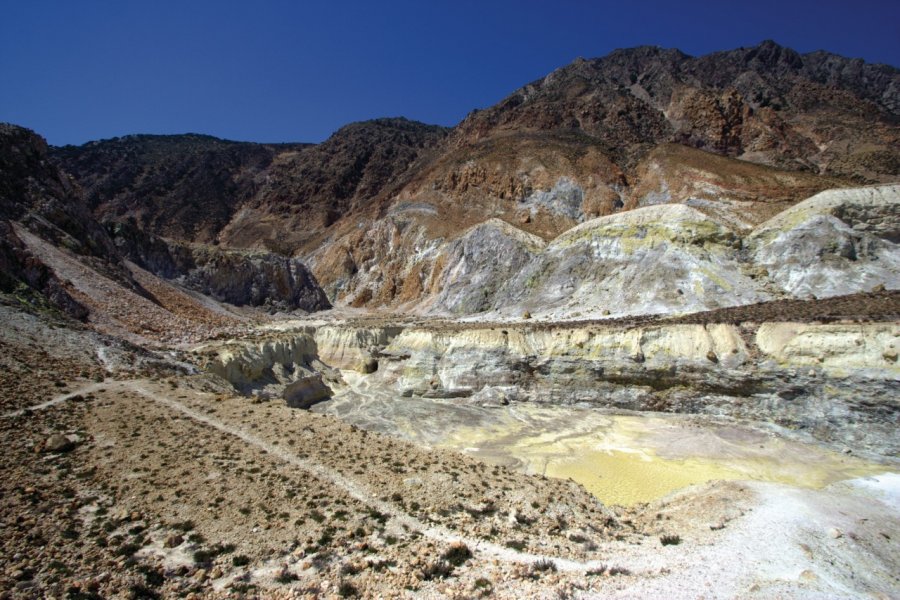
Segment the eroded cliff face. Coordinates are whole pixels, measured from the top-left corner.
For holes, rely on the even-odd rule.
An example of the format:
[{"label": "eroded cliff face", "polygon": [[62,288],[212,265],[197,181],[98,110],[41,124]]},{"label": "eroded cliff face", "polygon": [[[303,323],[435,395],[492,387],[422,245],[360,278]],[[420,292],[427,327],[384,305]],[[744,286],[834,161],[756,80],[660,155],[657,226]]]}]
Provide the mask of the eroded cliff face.
[{"label": "eroded cliff face", "polygon": [[648,314],[678,314],[745,305],[781,298],[829,297],[867,291],[882,285],[887,289],[900,289],[900,253],[896,215],[900,213],[900,185],[889,185],[831,190],[816,195],[752,228],[734,225],[743,205],[697,199],[683,203],[662,203],[585,221],[547,241],[499,218],[491,218],[449,238],[435,234],[440,215],[423,204],[410,204],[368,227],[360,225],[351,236],[321,247],[309,260],[315,273],[330,273],[324,287],[332,295],[357,306],[377,304],[402,307],[424,313],[460,316],[482,313],[489,318],[518,318],[527,311],[536,317],[553,320]]},{"label": "eroded cliff face", "polygon": [[258,385],[269,383],[287,383],[291,381],[291,374],[296,370],[300,370],[302,376],[311,373],[310,365],[317,357],[318,352],[313,329],[294,332],[287,336],[272,336],[262,340],[237,343],[216,344],[201,348],[200,352],[207,357],[205,364],[206,370],[225,379],[237,388],[247,391]]},{"label": "eroded cliff face", "polygon": [[350,370],[368,374],[378,370],[381,351],[402,331],[402,327],[354,327],[325,325],[304,327],[287,332],[262,334],[256,338],[237,341],[208,343],[195,349],[203,369],[227,382],[241,393],[261,398],[282,397],[293,407],[306,408],[331,396],[334,388],[342,384],[340,370]]},{"label": "eroded cliff face", "polygon": [[819,297],[842,295],[882,285],[890,289],[900,287],[900,214],[900,186],[877,186],[823,192],[781,213],[757,227],[748,239],[752,262],[766,270],[769,279],[782,291],[795,296],[815,295]]},{"label": "eroded cliff face", "polygon": [[900,379],[900,327],[895,323],[810,323],[770,322],[761,324],[677,324],[640,327],[580,326],[472,326],[356,327],[348,325],[327,326],[279,337],[220,352],[208,369],[246,391],[263,382],[291,383],[319,372],[338,390],[343,383],[330,369],[336,367],[366,373],[371,385],[395,394],[397,403],[408,397],[456,398],[482,405],[500,406],[517,402],[560,404],[582,403],[604,408],[685,413],[773,423],[834,445],[887,456],[900,449],[896,428],[900,407],[894,391]]}]

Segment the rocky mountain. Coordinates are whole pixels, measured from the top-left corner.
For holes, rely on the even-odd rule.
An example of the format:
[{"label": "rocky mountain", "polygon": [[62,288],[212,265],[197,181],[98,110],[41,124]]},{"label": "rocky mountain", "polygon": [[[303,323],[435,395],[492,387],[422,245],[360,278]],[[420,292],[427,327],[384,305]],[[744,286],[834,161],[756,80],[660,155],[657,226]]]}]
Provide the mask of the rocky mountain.
[{"label": "rocky mountain", "polygon": [[78,180],[93,211],[103,220],[133,218],[141,229],[172,239],[204,243],[221,243],[236,247],[264,247],[288,253],[346,213],[359,210],[399,178],[420,155],[443,138],[446,130],[399,118],[347,125],[322,144],[260,144],[233,142],[200,135],[164,136],[137,135],[53,149],[54,161]]},{"label": "rocky mountain", "polygon": [[673,142],[762,164],[875,181],[897,176],[898,158],[896,126],[900,117],[900,74],[897,69],[820,52],[803,55],[768,40],[758,46],[693,57],[676,50],[647,47],[616,51],[601,59],[578,60],[518,90],[492,108],[471,114],[458,128],[459,143],[470,142],[505,131],[574,129],[582,132],[611,149],[619,164],[631,164],[661,142]]},{"label": "rocky mountain", "polygon": [[[209,312],[201,303],[184,296],[180,307],[165,299],[185,294],[180,290],[200,292],[218,301],[234,305],[264,306],[272,309],[313,311],[331,306],[309,270],[299,260],[261,251],[250,252],[187,244],[155,237],[136,226],[136,219],[104,224],[99,221],[79,187],[50,160],[46,142],[31,131],[11,125],[0,125],[0,290],[8,301],[38,308],[55,307],[76,318],[104,322],[116,300],[146,305],[144,311],[159,311],[159,319],[177,318],[180,310]],[[120,323],[115,326],[134,331],[129,325]]]},{"label": "rocky mountain", "polygon": [[211,242],[228,221],[235,208],[250,198],[260,184],[257,178],[278,153],[301,149],[302,145],[277,146],[231,142],[207,136],[189,134],[181,136],[132,135],[112,140],[92,142],[78,148],[70,146],[52,149],[53,156],[82,186],[87,204],[100,220],[133,218],[142,229],[175,239],[187,239],[204,243]]},{"label": "rocky mountain", "polygon": [[[52,150],[53,160],[79,182],[94,213],[102,220],[133,220],[140,229],[169,240],[275,252],[307,262],[332,301],[371,308],[388,307],[463,314],[541,304],[551,296],[562,298],[588,280],[609,291],[638,284],[612,266],[619,263],[651,277],[668,291],[682,290],[660,310],[700,310],[799,293],[802,287],[779,285],[762,277],[745,244],[756,226],[823,190],[865,184],[889,183],[900,180],[900,70],[821,52],[801,54],[769,42],[694,58],[676,50],[647,47],[619,50],[599,59],[579,59],[518,90],[491,108],[473,112],[452,130],[394,118],[347,125],[318,146],[232,143],[203,136],[133,136]],[[716,241],[684,238],[681,230],[661,239],[684,239],[688,253],[677,260],[663,247],[634,264],[619,246],[587,256],[577,243],[561,265],[551,267],[546,257],[577,234],[566,232],[580,224],[601,231],[625,228],[634,209],[638,236],[649,226],[709,232]],[[677,276],[700,268],[728,274],[726,286],[703,283],[702,299]],[[666,204],[687,204],[691,209],[644,210]],[[758,252],[752,255],[776,272],[780,269]],[[707,242],[722,251],[694,251]],[[596,218],[614,218],[612,222],[586,225]],[[880,282],[894,287],[893,274]]]},{"label": "rocky mountain", "polygon": [[819,53],[801,55],[770,43],[698,58],[655,48],[638,48],[568,65],[449,130],[394,118],[349,125],[321,144],[248,144],[200,136],[128,136],[77,147],[51,148],[31,130],[0,125],[0,437],[0,588],[4,597],[387,597],[403,590],[416,597],[895,597],[900,563],[890,532],[898,531],[900,291],[900,175],[897,168],[897,70]]},{"label": "rocky mountain", "polygon": [[[459,259],[460,244],[474,257],[473,240],[486,239],[482,228],[465,243],[471,229],[496,218],[552,244],[578,223],[663,204],[684,203],[695,209],[693,221],[705,218],[731,235],[735,257],[753,228],[819,191],[858,184],[896,181],[899,177],[897,96],[900,74],[895,68],[820,53],[802,55],[767,41],[759,46],[693,58],[679,52],[647,47],[617,51],[602,59],[578,60],[519,90],[491,108],[470,114],[450,135],[441,154],[428,163],[393,199],[383,205],[379,220],[364,227],[353,217],[307,259],[330,295],[358,305],[453,306],[458,313],[472,313],[497,304],[487,297],[445,302],[447,281],[478,271],[478,260]],[[566,262],[562,268],[560,294],[569,286],[585,285],[583,253],[576,266]],[[699,304],[707,308],[768,296],[764,285],[750,285],[745,300],[724,294]],[[590,268],[594,273],[617,262],[630,265],[628,256],[597,255]],[[621,290],[637,282],[603,278],[598,289]],[[674,290],[679,286],[666,276],[657,285]],[[668,218],[666,211],[643,215],[648,220]],[[489,261],[493,242],[486,241],[482,255]],[[521,295],[530,288],[508,282]]]}]

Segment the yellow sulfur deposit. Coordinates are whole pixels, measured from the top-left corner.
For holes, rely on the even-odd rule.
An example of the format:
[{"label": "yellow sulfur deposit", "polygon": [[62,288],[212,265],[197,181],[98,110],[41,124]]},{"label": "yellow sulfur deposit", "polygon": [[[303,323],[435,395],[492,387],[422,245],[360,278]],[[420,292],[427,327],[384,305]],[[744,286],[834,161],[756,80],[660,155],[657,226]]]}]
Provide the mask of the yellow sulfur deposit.
[{"label": "yellow sulfur deposit", "polygon": [[884,472],[886,467],[822,448],[735,426],[711,426],[700,428],[676,417],[638,416],[606,416],[576,409],[518,406],[488,425],[462,427],[447,434],[438,444],[469,452],[491,462],[519,465],[528,471],[576,481],[606,504],[630,505],[651,501],[688,486],[715,480],[755,480],[779,482],[802,487],[819,488],[837,481]]}]

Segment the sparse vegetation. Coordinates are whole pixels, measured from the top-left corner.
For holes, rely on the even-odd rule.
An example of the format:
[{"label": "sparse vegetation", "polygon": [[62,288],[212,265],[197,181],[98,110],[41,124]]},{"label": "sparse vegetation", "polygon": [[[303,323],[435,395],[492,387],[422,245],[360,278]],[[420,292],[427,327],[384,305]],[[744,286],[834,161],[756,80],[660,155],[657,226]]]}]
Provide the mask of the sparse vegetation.
[{"label": "sparse vegetation", "polygon": [[442,559],[431,561],[423,570],[423,578],[427,581],[438,579],[444,579],[452,576],[454,570],[454,566]]},{"label": "sparse vegetation", "polygon": [[673,534],[664,534],[659,537],[661,545],[666,546],[673,545],[677,545],[681,543],[681,539],[680,536]]},{"label": "sparse vegetation", "polygon": [[454,544],[441,555],[441,559],[447,562],[454,567],[459,567],[472,557],[472,552],[465,543],[459,542]]}]

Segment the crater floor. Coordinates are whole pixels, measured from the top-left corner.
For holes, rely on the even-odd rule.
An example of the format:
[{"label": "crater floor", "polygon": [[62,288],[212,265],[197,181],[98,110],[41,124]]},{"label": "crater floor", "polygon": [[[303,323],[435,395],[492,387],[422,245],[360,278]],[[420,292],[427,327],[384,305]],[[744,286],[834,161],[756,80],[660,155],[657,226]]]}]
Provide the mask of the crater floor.
[{"label": "crater floor", "polygon": [[791,486],[818,489],[842,480],[895,472],[895,468],[832,450],[811,441],[799,441],[781,428],[694,415],[670,415],[658,413],[616,413],[585,406],[553,406],[525,403],[496,407],[476,406],[464,400],[397,397],[394,387],[386,383],[376,374],[364,375],[351,371],[341,373],[346,384],[332,399],[314,406],[312,411],[333,415],[358,426],[423,444],[461,451],[490,464],[504,465],[528,473],[575,480],[607,505],[630,506],[659,499],[686,486],[720,480],[748,480],[783,483]]}]

